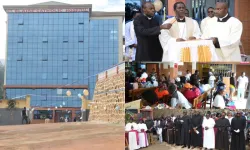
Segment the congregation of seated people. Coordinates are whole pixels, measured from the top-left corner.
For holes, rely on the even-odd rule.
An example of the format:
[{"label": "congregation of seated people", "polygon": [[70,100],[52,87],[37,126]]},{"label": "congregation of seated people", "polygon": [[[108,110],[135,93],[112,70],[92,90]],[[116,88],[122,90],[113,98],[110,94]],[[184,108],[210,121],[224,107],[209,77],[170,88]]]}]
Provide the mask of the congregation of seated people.
[{"label": "congregation of seated people", "polygon": [[[132,71],[126,71],[126,102],[141,99],[144,107],[149,106],[154,107],[160,104],[164,104],[164,108],[168,108],[172,109],[177,108],[189,109],[194,108],[194,100],[206,92],[212,90],[212,92],[207,93],[207,96],[213,99],[212,107],[216,109],[225,109],[223,108],[235,109],[234,103],[231,99],[226,92],[226,85],[222,81],[222,76],[215,77],[212,72],[209,72],[209,76],[206,78],[200,79],[198,70],[196,70],[194,74],[191,74],[189,70],[187,70],[185,76],[179,76],[172,80],[169,75],[162,74],[158,75],[153,68],[151,73],[147,73],[145,69],[139,69],[138,72]],[[134,93],[134,99],[131,98]]]}]

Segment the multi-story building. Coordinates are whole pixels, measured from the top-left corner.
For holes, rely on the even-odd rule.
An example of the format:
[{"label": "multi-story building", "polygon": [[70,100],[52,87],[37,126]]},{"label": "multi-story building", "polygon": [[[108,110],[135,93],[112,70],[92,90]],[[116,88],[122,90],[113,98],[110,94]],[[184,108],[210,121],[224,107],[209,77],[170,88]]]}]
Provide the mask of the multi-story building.
[{"label": "multi-story building", "polygon": [[[81,107],[81,101],[78,96],[84,89],[88,89],[90,93],[89,99],[92,99],[95,86],[96,74],[113,66],[122,61],[122,48],[123,44],[122,33],[122,23],[124,16],[124,12],[98,12],[92,11],[92,5],[74,5],[55,2],[48,2],[39,4],[24,6],[2,6],[7,14],[7,37],[6,60],[5,82],[4,86],[6,99],[19,98],[28,94],[31,96],[31,106],[42,107],[72,107]],[[65,95],[69,89],[73,95],[69,97]]]}]

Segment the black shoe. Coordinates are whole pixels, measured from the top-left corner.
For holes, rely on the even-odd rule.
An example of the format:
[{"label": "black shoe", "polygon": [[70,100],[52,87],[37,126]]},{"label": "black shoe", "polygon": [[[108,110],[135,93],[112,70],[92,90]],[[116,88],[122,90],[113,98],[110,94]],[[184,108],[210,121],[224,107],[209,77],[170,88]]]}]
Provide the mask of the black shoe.
[{"label": "black shoe", "polygon": [[185,146],[185,145],[181,147],[183,148],[187,147]]}]

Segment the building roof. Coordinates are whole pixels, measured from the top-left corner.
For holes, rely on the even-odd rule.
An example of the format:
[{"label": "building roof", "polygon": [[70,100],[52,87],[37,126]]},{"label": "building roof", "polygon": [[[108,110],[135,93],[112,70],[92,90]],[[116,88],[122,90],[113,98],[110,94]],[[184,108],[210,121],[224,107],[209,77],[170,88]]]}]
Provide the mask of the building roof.
[{"label": "building roof", "polygon": [[70,4],[60,2],[52,1],[47,1],[49,2],[45,2],[33,4],[30,6],[34,5],[32,6],[37,5],[41,5],[39,6],[44,5],[72,5]]},{"label": "building roof", "polygon": [[5,5],[2,7],[6,10],[7,9],[13,9],[30,8],[63,8],[61,7],[66,8],[92,8],[92,4],[72,4],[64,3],[53,1],[49,1],[47,2],[39,3],[28,5]]},{"label": "building roof", "polygon": [[[74,9],[78,9],[78,11],[87,11],[91,13],[92,8],[92,4],[69,4],[58,2],[53,1],[49,1],[49,2],[40,3],[28,5],[4,5],[3,7],[6,13],[7,12],[20,12],[24,13],[31,12],[60,12],[56,10],[63,9],[72,9],[68,11],[71,12],[73,8]],[[54,10],[49,10],[52,9]]]},{"label": "building roof", "polygon": [[[10,13],[8,12],[19,13],[38,12],[63,12],[58,10],[61,9],[66,9],[62,11],[64,12],[83,12],[86,11],[90,13],[90,17],[110,17],[119,16],[124,17],[125,13],[126,12],[109,12],[93,11],[92,13],[92,4],[70,4],[53,1],[50,1],[46,2],[28,5],[4,5],[3,7],[5,11],[5,12]],[[76,9],[74,10],[72,11],[72,9]],[[66,10],[67,8],[68,10],[68,11]]]}]

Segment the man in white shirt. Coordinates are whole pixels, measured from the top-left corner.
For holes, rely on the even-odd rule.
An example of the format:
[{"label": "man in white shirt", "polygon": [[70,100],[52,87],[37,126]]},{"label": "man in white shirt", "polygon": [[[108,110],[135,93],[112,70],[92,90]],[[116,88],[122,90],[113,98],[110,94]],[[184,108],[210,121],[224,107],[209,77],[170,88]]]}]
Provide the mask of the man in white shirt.
[{"label": "man in white shirt", "polygon": [[162,47],[163,49],[163,57],[162,61],[176,61],[177,59],[175,53],[176,55],[176,51],[175,49],[171,49],[171,46],[178,44],[178,42],[189,40],[192,40],[200,38],[201,34],[198,23],[194,20],[191,18],[185,16],[186,7],[184,3],[182,2],[176,2],[174,5],[174,9],[176,16],[172,18],[167,19],[163,24],[172,24],[171,28],[167,30],[165,29],[161,30],[161,34],[159,35],[159,39]]},{"label": "man in white shirt", "polygon": [[186,81],[190,81],[191,74],[189,70],[187,70],[186,73],[185,78],[186,76]]},{"label": "man in white shirt", "polygon": [[203,32],[202,39],[209,39],[213,40],[214,45],[216,49],[216,53],[219,61],[229,62],[241,62],[241,58],[240,49],[239,47],[241,35],[242,35],[243,27],[242,23],[237,18],[231,17],[228,13],[228,4],[224,2],[217,2],[216,4],[215,13],[215,17],[207,21],[207,25]]},{"label": "man in white shirt", "polygon": [[214,83],[216,79],[214,75],[212,74],[214,73],[211,73],[209,79],[209,85],[212,87],[214,87]]},{"label": "man in white shirt", "polygon": [[233,117],[231,112],[228,112],[226,117],[224,118],[227,118],[229,121],[231,126],[231,122],[233,118]]},{"label": "man in white shirt", "polygon": [[172,98],[171,99],[171,107],[174,108],[181,108],[190,109],[192,108],[192,104],[190,103],[189,102],[182,93],[178,91],[176,85],[172,83],[171,83],[168,88],[169,92],[170,93]]},{"label": "man in white shirt", "polygon": [[[126,55],[130,61],[134,61],[135,59],[136,50],[137,44],[137,39],[135,34],[133,22],[134,22],[133,20],[131,21],[127,23],[126,22],[125,29],[125,47],[126,45],[125,49]],[[137,17],[141,13],[137,10],[133,10],[133,19]]]},{"label": "man in white shirt", "polygon": [[214,8],[213,7],[209,7],[207,10],[207,12],[208,16],[201,21],[201,25],[200,26],[202,34],[203,33],[207,26],[207,23],[209,20],[214,18]]},{"label": "man in white shirt", "polygon": [[246,90],[248,85],[248,81],[249,82],[247,77],[245,76],[245,72],[242,72],[242,75],[238,77],[237,82],[238,82],[237,86],[238,84],[237,99],[240,100],[244,99]]}]

